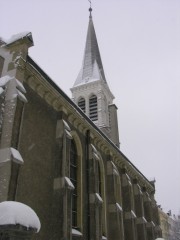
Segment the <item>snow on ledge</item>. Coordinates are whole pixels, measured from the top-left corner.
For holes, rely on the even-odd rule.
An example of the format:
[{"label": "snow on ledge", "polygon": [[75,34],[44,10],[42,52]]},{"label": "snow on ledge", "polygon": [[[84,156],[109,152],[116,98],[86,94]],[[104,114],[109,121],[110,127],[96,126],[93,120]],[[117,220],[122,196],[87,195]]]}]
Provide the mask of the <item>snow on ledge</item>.
[{"label": "snow on ledge", "polygon": [[82,236],[82,233],[79,231],[75,229],[72,229],[72,235],[81,236]]},{"label": "snow on ledge", "polygon": [[22,32],[11,36],[11,38],[7,40],[3,39],[4,42],[5,40],[6,44],[10,44],[14,42],[27,36],[31,35],[31,32],[29,31],[24,31],[26,32]]},{"label": "snow on ledge", "polygon": [[37,230],[37,232],[39,232],[41,225],[38,217],[34,211],[28,206],[22,203],[13,201],[6,201],[0,203],[0,225],[8,225],[12,224],[14,225],[19,224],[28,228],[33,228]]},{"label": "snow on ledge", "polygon": [[18,150],[17,150],[13,148],[3,148],[5,149],[0,149],[0,164],[3,164],[7,162],[12,160],[13,161],[18,164],[23,164],[24,162],[21,155]]}]

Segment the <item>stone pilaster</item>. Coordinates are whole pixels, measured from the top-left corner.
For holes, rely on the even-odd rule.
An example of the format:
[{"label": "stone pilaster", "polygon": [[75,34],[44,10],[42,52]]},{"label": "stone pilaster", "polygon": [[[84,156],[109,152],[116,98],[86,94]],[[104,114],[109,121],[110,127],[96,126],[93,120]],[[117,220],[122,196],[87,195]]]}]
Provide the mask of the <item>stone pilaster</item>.
[{"label": "stone pilaster", "polygon": [[[15,147],[18,148],[18,138],[20,130],[20,124],[22,113],[23,108],[21,108],[19,113],[18,111],[19,110],[17,106],[18,105],[18,101],[23,102],[28,102],[24,94],[26,92],[23,86],[16,78],[8,76],[0,78],[0,85],[1,91],[4,96],[3,106],[1,106],[1,111],[2,115],[1,124],[0,155],[0,201],[10,200],[14,200],[16,184],[11,183],[12,178],[15,174],[15,183],[17,179],[17,172],[15,168],[17,165],[21,165],[23,162],[21,155]],[[16,115],[17,111],[19,114]],[[14,129],[17,127],[19,129]],[[17,139],[13,139],[16,137]]]},{"label": "stone pilaster", "polygon": [[120,147],[119,136],[118,122],[117,113],[117,108],[115,104],[112,104],[108,106],[109,112],[109,116],[110,120],[109,118],[110,125],[111,139],[115,145],[119,148]]},{"label": "stone pilaster", "polygon": [[4,58],[2,72],[2,76],[3,76],[0,80],[0,93],[1,97],[0,102],[1,106],[0,107],[0,169],[0,201],[7,200],[14,200],[16,193],[16,189],[20,165],[23,161],[21,156],[17,149],[18,149],[18,145],[20,133],[21,123],[23,111],[24,102],[27,102],[25,95],[24,97],[25,90],[22,84],[24,77],[25,61],[28,52],[28,48],[32,46],[33,42],[31,33],[30,33],[18,38],[12,42],[5,45],[1,48],[1,53]]},{"label": "stone pilaster", "polygon": [[121,206],[122,204],[121,185],[120,175],[117,168],[116,167],[113,162],[109,159],[109,161],[107,161],[107,189],[108,209],[108,232],[109,230],[108,239],[111,240],[117,239],[122,240],[124,240],[124,235],[123,216],[123,211]]},{"label": "stone pilaster", "polygon": [[134,211],[134,201],[133,190],[131,180],[129,176],[126,171],[126,169],[122,169],[122,190],[123,202],[122,207],[123,205],[124,219],[125,238],[125,239],[132,240],[137,240],[137,236],[136,221],[136,215]]},{"label": "stone pilaster", "polygon": [[155,225],[152,218],[152,213],[153,215],[152,208],[152,202],[150,198],[149,194],[146,190],[146,187],[143,187],[143,198],[144,210],[145,218],[147,221],[146,225],[147,233],[147,240],[154,240],[155,238],[155,233],[154,228],[155,230]]},{"label": "stone pilaster", "polygon": [[138,183],[137,179],[134,179],[133,184],[134,199],[135,207],[135,212],[137,217],[136,221],[137,231],[137,239],[140,240],[147,240],[146,224],[147,222],[144,216],[144,212],[143,197],[143,193],[142,193],[140,185]]},{"label": "stone pilaster", "polygon": [[155,230],[154,228],[155,234],[155,239],[158,238],[162,237],[162,230],[160,226],[160,220],[158,208],[156,201],[154,197],[154,192],[152,192],[150,196],[152,203],[152,219],[155,225]]},{"label": "stone pilaster", "polygon": [[97,175],[98,171],[98,164],[99,159],[97,151],[95,147],[91,144],[90,146],[89,157],[89,195],[90,223],[89,221],[90,227],[90,233],[91,239],[96,240],[102,239],[102,207],[103,201],[101,196],[100,195],[98,187],[99,182],[98,179],[99,176]]},{"label": "stone pilaster", "polygon": [[52,228],[54,229],[53,234],[53,239],[58,239],[61,235],[64,240],[68,240],[72,239],[72,219],[71,213],[72,205],[71,201],[72,197],[72,192],[75,188],[69,178],[69,172],[70,150],[70,143],[72,138],[71,134],[71,130],[66,121],[62,119],[57,120],[56,135],[56,140],[57,144],[56,151],[55,167],[54,172],[54,182],[53,205],[53,221]]}]

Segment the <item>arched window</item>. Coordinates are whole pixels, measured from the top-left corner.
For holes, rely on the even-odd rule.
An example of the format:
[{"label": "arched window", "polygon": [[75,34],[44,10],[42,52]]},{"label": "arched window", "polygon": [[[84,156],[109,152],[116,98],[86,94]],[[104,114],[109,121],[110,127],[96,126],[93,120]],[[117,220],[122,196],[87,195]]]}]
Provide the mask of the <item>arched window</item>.
[{"label": "arched window", "polygon": [[78,102],[78,105],[85,114],[85,99],[84,98],[80,98]]},{"label": "arched window", "polygon": [[75,188],[73,191],[72,196],[72,226],[73,228],[77,228],[77,199],[78,195],[77,188],[77,151],[76,146],[74,140],[71,140],[70,158],[70,179],[73,184]]},{"label": "arched window", "polygon": [[98,120],[98,116],[97,105],[97,96],[93,95],[92,95],[89,100],[89,118],[93,121],[94,121]]}]

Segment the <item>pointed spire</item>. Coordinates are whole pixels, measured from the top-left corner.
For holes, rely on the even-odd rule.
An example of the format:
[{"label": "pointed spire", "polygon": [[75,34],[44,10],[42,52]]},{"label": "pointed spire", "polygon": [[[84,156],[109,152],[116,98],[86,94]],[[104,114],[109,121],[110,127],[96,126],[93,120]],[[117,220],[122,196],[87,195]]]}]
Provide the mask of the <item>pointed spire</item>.
[{"label": "pointed spire", "polygon": [[[92,11],[91,4],[89,10],[90,13],[89,18],[89,22],[87,34],[85,49],[84,53],[84,57],[81,70],[75,82],[74,86],[92,81],[97,80],[104,80],[102,81],[106,82],[106,80],[102,63],[100,54],[97,40],[93,22],[92,17]],[[92,3],[89,0],[90,4]]]}]

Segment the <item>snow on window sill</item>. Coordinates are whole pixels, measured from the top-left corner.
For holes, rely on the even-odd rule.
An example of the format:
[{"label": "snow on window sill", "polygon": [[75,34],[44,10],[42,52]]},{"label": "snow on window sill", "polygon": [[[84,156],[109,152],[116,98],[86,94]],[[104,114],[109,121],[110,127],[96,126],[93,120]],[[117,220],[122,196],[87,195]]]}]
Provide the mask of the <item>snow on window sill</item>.
[{"label": "snow on window sill", "polygon": [[72,229],[72,235],[77,236],[82,236],[82,233],[79,231],[75,229]]}]

